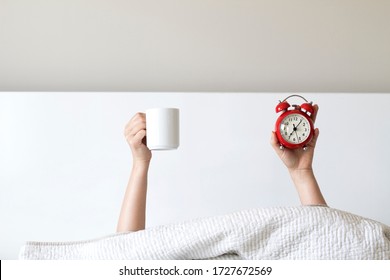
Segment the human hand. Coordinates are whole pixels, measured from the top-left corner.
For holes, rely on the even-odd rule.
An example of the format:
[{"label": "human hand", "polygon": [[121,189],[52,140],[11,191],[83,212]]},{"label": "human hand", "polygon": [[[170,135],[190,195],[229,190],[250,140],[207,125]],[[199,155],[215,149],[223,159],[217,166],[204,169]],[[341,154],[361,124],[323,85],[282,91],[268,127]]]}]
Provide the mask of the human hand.
[{"label": "human hand", "polygon": [[[276,136],[275,132],[273,130],[271,137],[271,144],[277,154],[282,161],[290,172],[295,171],[312,170],[312,164],[314,155],[314,151],[319,134],[319,130],[317,127],[314,131],[314,135],[312,140],[308,143],[306,151],[302,149],[289,149],[285,148],[280,150],[280,145]],[[312,115],[310,116],[314,125],[319,108],[318,105],[313,105],[314,111]]]},{"label": "human hand", "polygon": [[132,118],[127,124],[125,128],[124,134],[129,145],[131,149],[133,157],[133,162],[150,162],[152,155],[151,151],[149,149],[146,145],[146,115],[143,113],[136,113]]}]

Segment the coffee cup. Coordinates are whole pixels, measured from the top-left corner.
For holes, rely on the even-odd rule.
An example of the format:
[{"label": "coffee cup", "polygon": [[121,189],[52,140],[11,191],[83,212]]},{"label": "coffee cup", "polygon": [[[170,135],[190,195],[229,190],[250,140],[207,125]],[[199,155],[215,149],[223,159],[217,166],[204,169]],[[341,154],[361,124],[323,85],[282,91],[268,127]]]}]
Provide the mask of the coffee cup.
[{"label": "coffee cup", "polygon": [[175,108],[153,108],[146,110],[146,141],[147,147],[151,150],[168,150],[177,149],[179,146],[179,109]]}]

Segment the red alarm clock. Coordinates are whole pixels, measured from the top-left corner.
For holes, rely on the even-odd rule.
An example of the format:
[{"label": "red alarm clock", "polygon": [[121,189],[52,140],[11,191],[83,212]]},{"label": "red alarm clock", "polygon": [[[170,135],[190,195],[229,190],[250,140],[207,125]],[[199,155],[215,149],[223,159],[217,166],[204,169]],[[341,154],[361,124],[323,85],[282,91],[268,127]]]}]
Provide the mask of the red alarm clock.
[{"label": "red alarm clock", "polygon": [[[276,106],[276,113],[283,112],[278,118],[275,125],[275,130],[277,138],[280,144],[281,149],[285,148],[293,149],[302,148],[306,151],[306,145],[312,140],[314,133],[314,125],[311,116],[313,114],[314,110],[312,102],[309,103],[306,99],[299,95],[291,95],[286,98]],[[301,97],[306,103],[299,105],[290,105],[286,100],[292,97]]]}]

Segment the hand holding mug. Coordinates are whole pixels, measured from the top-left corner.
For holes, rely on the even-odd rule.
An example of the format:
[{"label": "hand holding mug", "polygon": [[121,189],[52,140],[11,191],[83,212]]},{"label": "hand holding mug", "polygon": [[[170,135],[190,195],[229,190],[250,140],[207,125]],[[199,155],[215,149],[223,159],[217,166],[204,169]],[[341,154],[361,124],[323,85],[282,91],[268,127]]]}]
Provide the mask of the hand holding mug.
[{"label": "hand holding mug", "polygon": [[152,154],[150,150],[146,145],[146,115],[143,113],[136,113],[132,118],[127,124],[124,131],[124,134],[129,145],[131,149],[133,157],[133,161],[138,162],[148,162],[151,160]]}]

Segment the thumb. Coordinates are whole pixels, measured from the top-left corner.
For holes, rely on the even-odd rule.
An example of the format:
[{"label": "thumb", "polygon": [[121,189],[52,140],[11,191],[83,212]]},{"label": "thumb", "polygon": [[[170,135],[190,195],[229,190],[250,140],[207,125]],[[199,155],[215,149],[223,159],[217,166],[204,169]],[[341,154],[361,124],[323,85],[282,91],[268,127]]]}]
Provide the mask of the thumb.
[{"label": "thumb", "polygon": [[276,136],[276,134],[273,130],[271,134],[271,139],[270,141],[271,145],[277,154],[280,156],[284,153],[283,152],[280,148],[280,145]]},{"label": "thumb", "polygon": [[314,135],[312,140],[310,144],[310,146],[315,147],[318,139],[319,134],[319,130],[317,127],[314,131]]}]

